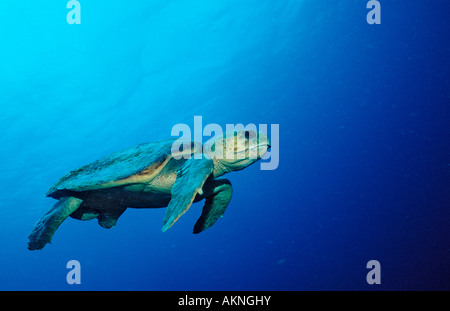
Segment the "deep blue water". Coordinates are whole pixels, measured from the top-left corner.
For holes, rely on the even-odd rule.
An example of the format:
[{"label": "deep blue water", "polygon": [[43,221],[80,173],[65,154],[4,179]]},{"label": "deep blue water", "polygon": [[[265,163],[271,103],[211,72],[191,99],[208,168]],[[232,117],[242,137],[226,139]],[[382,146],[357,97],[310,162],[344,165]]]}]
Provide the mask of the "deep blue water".
[{"label": "deep blue water", "polygon": [[[450,164],[449,141],[450,134],[449,35],[448,3],[441,1],[381,1],[381,25],[369,25],[366,21],[366,1],[259,0],[239,1],[136,1],[81,1],[81,25],[68,25],[66,1],[6,1],[0,3],[0,242],[0,290],[385,290],[450,289]],[[242,171],[228,174],[235,192],[224,218],[202,234],[192,235],[192,228],[201,211],[202,203],[196,203],[167,233],[160,232],[165,209],[126,210],[113,229],[105,230],[94,220],[84,222],[69,218],[60,226],[51,243],[41,251],[28,251],[27,238],[35,222],[57,201],[44,196],[57,179],[71,170],[111,153],[140,143],[169,138],[173,126],[178,123],[193,125],[194,116],[202,116],[204,124],[280,124],[278,169],[262,171],[258,163]],[[366,263],[373,258],[381,263],[381,285],[366,284]],[[66,284],[67,261],[74,259],[81,263],[81,285]]]}]

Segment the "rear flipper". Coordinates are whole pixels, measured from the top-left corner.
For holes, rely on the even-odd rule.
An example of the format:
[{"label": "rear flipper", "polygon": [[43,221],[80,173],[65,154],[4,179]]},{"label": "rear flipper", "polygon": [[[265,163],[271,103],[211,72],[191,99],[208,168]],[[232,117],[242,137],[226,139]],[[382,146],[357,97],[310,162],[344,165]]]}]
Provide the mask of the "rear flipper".
[{"label": "rear flipper", "polygon": [[199,233],[207,229],[213,225],[224,213],[231,199],[232,195],[232,187],[230,181],[226,179],[218,179],[212,181],[204,187],[205,189],[206,200],[200,217],[196,223],[194,227],[193,232],[195,234]]},{"label": "rear flipper", "polygon": [[62,197],[35,225],[32,231],[29,236],[28,249],[33,250],[42,249],[45,245],[51,241],[52,237],[59,226],[69,215],[76,211],[83,201],[80,199],[73,197]]},{"label": "rear flipper", "polygon": [[102,213],[96,218],[98,218],[98,222],[100,226],[106,229],[110,229],[110,228],[114,227],[118,219],[123,213],[126,209],[127,208],[118,208],[111,211]]}]

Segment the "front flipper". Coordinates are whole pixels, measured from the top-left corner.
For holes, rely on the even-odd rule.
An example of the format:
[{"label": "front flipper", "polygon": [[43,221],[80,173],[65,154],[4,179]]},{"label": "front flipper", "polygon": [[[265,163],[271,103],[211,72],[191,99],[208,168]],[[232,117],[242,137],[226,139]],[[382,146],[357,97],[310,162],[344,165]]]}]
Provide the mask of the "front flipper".
[{"label": "front flipper", "polygon": [[29,236],[28,249],[33,250],[42,249],[45,245],[51,241],[52,237],[59,226],[64,220],[80,206],[83,201],[80,199],[73,197],[62,197],[35,225],[32,231]]},{"label": "front flipper", "polygon": [[[201,232],[207,229],[213,225],[224,213],[226,208],[231,200],[232,194],[232,187],[230,181],[226,179],[220,179],[214,180],[210,183],[208,181],[208,185],[205,190],[205,195],[207,195],[203,209],[200,217],[196,223],[194,227],[193,233],[196,234]],[[208,193],[212,193],[209,196]]]},{"label": "front flipper", "polygon": [[188,210],[194,200],[197,193],[202,194],[202,188],[206,180],[212,173],[214,166],[213,160],[207,159],[197,159],[191,158],[185,162],[177,174],[177,178],[172,188],[171,192],[172,196],[166,211],[162,229],[163,232],[169,229],[179,218],[182,215]]}]

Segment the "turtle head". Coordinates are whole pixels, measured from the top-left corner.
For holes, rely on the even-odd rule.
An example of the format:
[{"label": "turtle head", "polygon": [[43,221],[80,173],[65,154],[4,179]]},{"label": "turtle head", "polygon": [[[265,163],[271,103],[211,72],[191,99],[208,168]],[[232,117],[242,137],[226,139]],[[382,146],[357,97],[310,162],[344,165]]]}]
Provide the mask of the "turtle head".
[{"label": "turtle head", "polygon": [[252,130],[245,129],[238,131],[231,131],[225,132],[223,136],[205,144],[205,151],[213,160],[215,164],[214,175],[216,177],[232,171],[237,171],[245,168],[260,159],[267,152],[270,147],[270,140],[263,132],[259,132]]}]

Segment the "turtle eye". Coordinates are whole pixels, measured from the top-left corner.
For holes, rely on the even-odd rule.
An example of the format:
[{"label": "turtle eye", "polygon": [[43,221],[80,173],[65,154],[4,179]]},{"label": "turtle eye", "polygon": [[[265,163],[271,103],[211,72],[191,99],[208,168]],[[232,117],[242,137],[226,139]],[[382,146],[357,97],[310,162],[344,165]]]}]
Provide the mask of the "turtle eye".
[{"label": "turtle eye", "polygon": [[245,131],[244,133],[244,137],[247,139],[252,139],[257,135],[252,131]]}]

